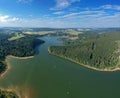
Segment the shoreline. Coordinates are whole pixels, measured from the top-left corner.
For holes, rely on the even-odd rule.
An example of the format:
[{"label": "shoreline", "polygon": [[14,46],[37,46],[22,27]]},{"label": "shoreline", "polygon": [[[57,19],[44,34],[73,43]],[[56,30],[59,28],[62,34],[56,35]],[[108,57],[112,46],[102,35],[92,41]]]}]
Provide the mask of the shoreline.
[{"label": "shoreline", "polygon": [[8,55],[6,58],[6,59],[9,58],[21,59],[22,60],[34,58],[34,56],[23,57],[19,57],[11,55]]},{"label": "shoreline", "polygon": [[[7,74],[5,73],[9,73],[8,72],[11,68],[11,66],[9,62],[6,60],[10,58],[23,60],[28,59],[34,58],[34,56],[22,57],[18,57],[10,55],[9,55],[7,56],[6,57],[4,62],[6,66],[6,67],[5,71],[0,74],[0,78],[2,78]],[[7,92],[11,92],[17,96],[19,97],[17,98],[22,98],[20,94],[17,90],[10,88],[5,89],[5,88],[0,87],[0,90],[7,91]],[[25,98],[28,98],[28,95],[25,95]]]},{"label": "shoreline", "polygon": [[4,77],[6,74],[11,68],[10,64],[8,63],[6,59],[5,60],[5,64],[6,68],[5,71],[0,74],[0,78]]},{"label": "shoreline", "polygon": [[8,92],[12,92],[14,94],[19,98],[21,98],[21,97],[18,91],[14,89],[10,88],[5,88],[7,89],[0,87],[0,90]]},{"label": "shoreline", "polygon": [[4,60],[6,67],[5,71],[0,74],[0,78],[5,76],[5,75],[11,68],[11,66],[7,60],[8,58],[12,58],[22,60],[34,58],[34,56],[22,57],[18,57],[10,55],[8,55],[7,57],[6,55],[5,62]]},{"label": "shoreline", "polygon": [[48,49],[49,54],[53,54],[52,55],[59,57],[63,59],[68,60],[72,62],[83,66],[84,67],[94,70],[102,72],[109,72],[120,71],[120,67],[117,67],[117,65],[114,67],[112,67],[101,69],[93,67],[92,66],[83,64],[72,59],[62,56],[52,53],[51,53],[50,48],[49,46]]}]

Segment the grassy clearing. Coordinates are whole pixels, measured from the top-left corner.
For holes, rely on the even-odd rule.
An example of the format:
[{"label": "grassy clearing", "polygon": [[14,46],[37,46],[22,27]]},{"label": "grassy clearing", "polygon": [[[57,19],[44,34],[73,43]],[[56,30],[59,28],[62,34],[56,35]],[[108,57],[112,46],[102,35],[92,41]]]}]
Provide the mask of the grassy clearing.
[{"label": "grassy clearing", "polygon": [[76,36],[80,34],[83,34],[83,32],[71,29],[70,30],[66,30],[65,33]]},{"label": "grassy clearing", "polygon": [[8,39],[10,41],[16,40],[22,38],[26,36],[23,34],[16,33],[14,36]]},{"label": "grassy clearing", "polygon": [[53,34],[55,32],[51,31],[44,31],[34,32],[30,32],[28,31],[23,33],[25,34],[34,35],[32,34],[37,35],[42,35],[40,36],[44,35]]}]

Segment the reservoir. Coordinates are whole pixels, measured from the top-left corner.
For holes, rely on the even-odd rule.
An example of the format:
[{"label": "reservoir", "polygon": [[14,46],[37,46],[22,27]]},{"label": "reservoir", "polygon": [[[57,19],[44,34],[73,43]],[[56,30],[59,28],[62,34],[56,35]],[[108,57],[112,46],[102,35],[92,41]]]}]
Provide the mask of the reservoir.
[{"label": "reservoir", "polygon": [[48,51],[48,47],[54,45],[63,45],[61,41],[56,39],[60,38],[59,37],[53,36],[46,36],[39,38],[45,41],[45,43],[36,48],[37,53],[34,58],[20,60],[13,58],[7,58],[8,63],[10,64],[11,68],[6,74],[4,77],[0,78],[0,87],[12,89],[14,89],[20,93],[22,97],[23,98],[120,98],[120,71],[112,72],[101,72],[89,69],[69,61],[49,54]]}]

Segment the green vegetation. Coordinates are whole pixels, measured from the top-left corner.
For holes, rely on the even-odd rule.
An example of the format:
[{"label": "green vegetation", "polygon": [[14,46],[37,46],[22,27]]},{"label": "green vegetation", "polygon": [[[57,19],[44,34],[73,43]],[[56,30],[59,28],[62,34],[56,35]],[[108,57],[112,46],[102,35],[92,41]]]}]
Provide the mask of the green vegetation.
[{"label": "green vegetation", "polygon": [[64,32],[69,35],[74,36],[76,36],[80,34],[83,34],[83,32],[73,29],[67,29],[69,30],[65,30]]},{"label": "green vegetation", "polygon": [[112,33],[113,32],[105,33],[88,33],[80,34],[79,36],[79,40],[77,40],[77,44],[72,44],[65,46],[53,46],[49,47],[49,52],[52,54],[59,56],[63,58],[65,58],[78,63],[83,65],[87,65],[87,66],[99,69],[103,69],[109,68],[113,69],[117,67],[120,67],[120,65],[118,65],[120,53],[119,49],[120,45],[119,41],[120,43],[120,31],[115,31]]},{"label": "green vegetation", "polygon": [[83,34],[83,32],[76,29],[50,29],[52,30],[48,29],[49,30],[46,29],[44,30],[30,30],[24,31],[24,34],[35,35],[42,35],[40,36],[49,35],[64,35],[77,36],[80,34]]},{"label": "green vegetation", "polygon": [[5,91],[0,89],[0,98],[20,98],[14,93],[9,91]]},{"label": "green vegetation", "polygon": [[0,74],[4,72],[5,71],[7,66],[2,62],[0,60]]},{"label": "green vegetation", "polygon": [[42,36],[52,34],[55,32],[51,31],[41,31],[37,32],[33,31],[26,31],[28,32],[24,32],[24,34],[35,35],[41,35]]},{"label": "green vegetation", "polygon": [[8,40],[11,41],[19,39],[23,37],[25,37],[25,35],[20,33],[19,35],[19,33],[15,33],[14,36],[13,35],[10,39],[9,37]]},{"label": "green vegetation", "polygon": [[23,35],[24,37],[14,40],[8,40],[8,39],[13,37],[14,34],[6,34],[0,33],[0,73],[3,73],[4,70],[5,72],[6,66],[7,65],[3,64],[3,60],[4,61],[6,56],[9,55],[11,55],[19,57],[33,56],[35,54],[35,50],[34,50],[37,45],[44,43],[45,42],[39,39],[36,39],[36,36],[28,35]]},{"label": "green vegetation", "polygon": [[[7,69],[7,65],[5,63],[5,58],[7,55],[11,55],[19,57],[33,56],[35,54],[35,50],[34,50],[36,46],[39,46],[37,45],[41,44],[45,42],[41,40],[36,38],[36,36],[29,35],[19,34],[18,33],[16,34],[0,33],[0,75]],[[0,89],[0,98],[18,98],[18,97],[15,93],[7,91],[4,91]]]}]

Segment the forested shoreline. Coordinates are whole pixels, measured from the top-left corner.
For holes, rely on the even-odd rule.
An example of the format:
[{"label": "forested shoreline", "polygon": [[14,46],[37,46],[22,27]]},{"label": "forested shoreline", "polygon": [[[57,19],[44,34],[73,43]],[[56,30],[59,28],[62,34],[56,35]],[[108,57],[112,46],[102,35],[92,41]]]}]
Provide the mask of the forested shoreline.
[{"label": "forested shoreline", "polygon": [[119,61],[120,61],[119,57],[120,55],[120,36],[120,32],[116,31],[118,32],[98,34],[91,33],[83,34],[79,35],[79,40],[83,40],[81,41],[83,42],[71,45],[59,46],[53,46],[49,47],[49,53],[55,55],[72,61],[88,67],[90,67],[94,69],[103,70],[103,71],[107,69],[111,70],[115,70],[115,69],[120,67]]},{"label": "forested shoreline", "polygon": [[5,72],[6,66],[3,62],[4,60],[5,62],[5,57],[9,55],[11,55],[19,57],[24,57],[33,56],[35,54],[35,50],[34,50],[36,46],[40,45],[41,44],[45,42],[41,40],[36,38],[36,36],[30,35],[25,35],[25,37],[15,40],[8,41],[10,40],[7,39],[11,37],[14,35],[0,34],[1,39],[0,40],[0,72],[1,74],[4,70]]},{"label": "forested shoreline", "polygon": [[[5,62],[6,56],[11,55],[17,57],[27,57],[34,56],[35,54],[35,50],[36,46],[40,45],[40,44],[44,43],[44,41],[39,39],[37,39],[37,36],[31,35],[24,35],[24,37],[13,38],[17,36],[13,36],[16,34],[12,34],[0,33],[0,77],[3,73],[4,74],[8,67],[7,62]],[[0,89],[0,98],[19,98],[14,92],[3,90]],[[8,39],[13,39],[11,40]]]}]

